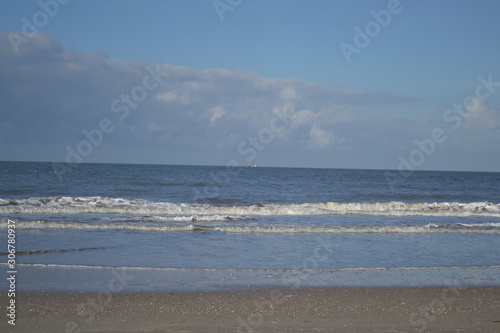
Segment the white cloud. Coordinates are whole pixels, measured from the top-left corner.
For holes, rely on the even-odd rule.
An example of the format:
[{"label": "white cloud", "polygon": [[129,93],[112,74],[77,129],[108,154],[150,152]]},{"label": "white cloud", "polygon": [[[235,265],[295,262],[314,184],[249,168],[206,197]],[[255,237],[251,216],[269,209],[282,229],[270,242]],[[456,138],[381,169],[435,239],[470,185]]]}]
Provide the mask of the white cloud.
[{"label": "white cloud", "polygon": [[178,99],[178,95],[176,91],[168,91],[157,95],[156,98],[160,100],[162,100],[168,103],[169,102],[173,102],[177,100]]},{"label": "white cloud", "polygon": [[285,100],[290,99],[295,99],[299,97],[297,93],[293,88],[287,87],[281,91],[279,95],[280,97],[281,98]]},{"label": "white cloud", "polygon": [[345,105],[329,105],[331,106],[321,108],[317,110],[304,109],[294,114],[292,119],[294,126],[301,126],[307,124],[311,124],[319,122],[326,124],[331,125],[355,121],[356,117],[352,107]]},{"label": "white cloud", "polygon": [[475,97],[466,105],[466,109],[467,113],[463,122],[463,128],[472,132],[478,132],[491,131],[500,128],[500,111],[487,106],[484,100]]},{"label": "white cloud", "polygon": [[[417,124],[402,116],[390,118],[390,116],[362,115],[356,111],[358,105],[382,105],[410,100],[401,96],[348,89],[340,84],[324,87],[318,83],[302,81],[296,78],[269,78],[238,70],[214,69],[199,70],[170,64],[160,65],[159,70],[167,74],[158,87],[148,91],[147,97],[129,108],[129,114],[124,120],[112,110],[112,101],[131,94],[133,88],[142,85],[148,70],[156,66],[140,61],[123,62],[107,57],[65,49],[46,35],[40,34],[24,47],[21,55],[12,54],[8,40],[0,34],[0,98],[2,102],[2,132],[0,138],[6,144],[58,144],[62,146],[60,159],[64,159],[66,145],[73,145],[85,138],[81,131],[96,128],[102,118],[110,118],[116,129],[103,138],[104,144],[121,151],[127,148],[177,151],[178,156],[195,156],[189,151],[206,152],[207,156],[216,156],[222,149],[227,155],[238,154],[238,146],[246,140],[251,148],[249,137],[257,137],[266,128],[283,128],[275,134],[263,154],[277,147],[287,151],[314,153],[329,149],[341,149],[362,152],[371,151],[377,143],[388,142],[382,146],[389,150],[398,142],[413,143],[415,131],[432,124]],[[468,119],[494,119],[498,112],[484,109],[480,116],[472,116]],[[273,123],[277,111],[287,110],[288,116]]]},{"label": "white cloud", "polygon": [[316,126],[313,126],[310,131],[309,134],[309,141],[307,147],[307,148],[314,149],[324,148],[332,144],[334,137],[333,133],[323,130]]},{"label": "white cloud", "polygon": [[201,114],[198,118],[198,120],[207,121],[209,127],[213,127],[218,119],[222,118],[226,113],[227,111],[221,106],[216,106],[218,107],[213,107]]},{"label": "white cloud", "polygon": [[314,125],[311,129],[309,133],[309,140],[306,146],[307,149],[320,149],[325,148],[329,146],[340,144],[344,144],[348,142],[348,140],[344,138],[337,135],[332,131],[325,130],[320,128],[319,125]]}]

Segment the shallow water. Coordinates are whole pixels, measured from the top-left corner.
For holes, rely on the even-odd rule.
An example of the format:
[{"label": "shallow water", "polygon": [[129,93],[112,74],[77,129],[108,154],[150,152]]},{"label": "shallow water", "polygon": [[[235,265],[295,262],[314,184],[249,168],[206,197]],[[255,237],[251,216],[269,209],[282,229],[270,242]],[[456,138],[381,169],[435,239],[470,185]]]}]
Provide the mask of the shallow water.
[{"label": "shallow water", "polygon": [[[375,170],[300,169],[284,168],[243,168],[143,165],[83,164],[74,170],[63,174],[55,172],[52,163],[0,162],[0,209],[2,242],[7,239],[7,218],[15,222],[17,262],[27,265],[58,265],[59,269],[74,266],[164,268],[206,270],[323,270],[388,268],[393,269],[407,268],[494,267],[500,265],[500,173],[438,172],[414,172],[409,177],[387,178],[387,171]],[[0,262],[7,263],[6,251],[1,251]]]}]

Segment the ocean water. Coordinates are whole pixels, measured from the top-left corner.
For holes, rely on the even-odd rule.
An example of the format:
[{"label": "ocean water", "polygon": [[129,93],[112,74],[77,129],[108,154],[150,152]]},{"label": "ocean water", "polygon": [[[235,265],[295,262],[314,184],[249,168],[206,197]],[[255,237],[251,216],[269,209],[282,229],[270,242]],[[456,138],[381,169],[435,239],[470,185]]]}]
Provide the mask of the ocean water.
[{"label": "ocean water", "polygon": [[20,267],[37,267],[38,275],[57,267],[60,273],[69,267],[156,269],[168,271],[225,271],[244,272],[315,271],[319,272],[340,271],[421,269],[496,268],[500,267],[500,173],[442,172],[417,171],[400,175],[395,171],[285,168],[102,164],[81,164],[73,169],[54,169],[53,163],[0,162],[0,263],[6,263],[7,219],[16,221],[16,259]]}]

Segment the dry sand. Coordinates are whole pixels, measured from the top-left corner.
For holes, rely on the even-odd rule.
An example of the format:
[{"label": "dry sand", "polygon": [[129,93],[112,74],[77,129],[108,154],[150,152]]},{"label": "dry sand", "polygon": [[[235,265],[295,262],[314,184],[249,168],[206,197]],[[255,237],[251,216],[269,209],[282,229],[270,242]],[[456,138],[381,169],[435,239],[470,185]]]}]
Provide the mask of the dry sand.
[{"label": "dry sand", "polygon": [[[500,332],[500,287],[434,288],[307,288],[293,289],[269,287],[249,290],[241,290],[175,293],[124,293],[24,294],[16,296],[16,326],[7,324],[8,317],[3,314],[0,326],[0,332],[51,332],[255,332]],[[2,307],[9,301],[5,294],[0,297]]]}]

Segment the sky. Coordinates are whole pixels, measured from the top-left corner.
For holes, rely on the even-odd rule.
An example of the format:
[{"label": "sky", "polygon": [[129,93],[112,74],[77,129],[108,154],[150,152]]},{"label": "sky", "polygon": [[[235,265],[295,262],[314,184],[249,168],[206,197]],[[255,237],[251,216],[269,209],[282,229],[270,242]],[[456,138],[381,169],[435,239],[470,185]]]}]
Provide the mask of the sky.
[{"label": "sky", "polygon": [[500,26],[498,1],[430,0],[337,1],[301,0],[186,0],[170,1],[106,0],[42,0],[38,1],[5,1],[0,4],[0,160],[61,162],[72,168],[88,162],[200,165],[256,164],[260,166],[416,170],[500,171]]}]

